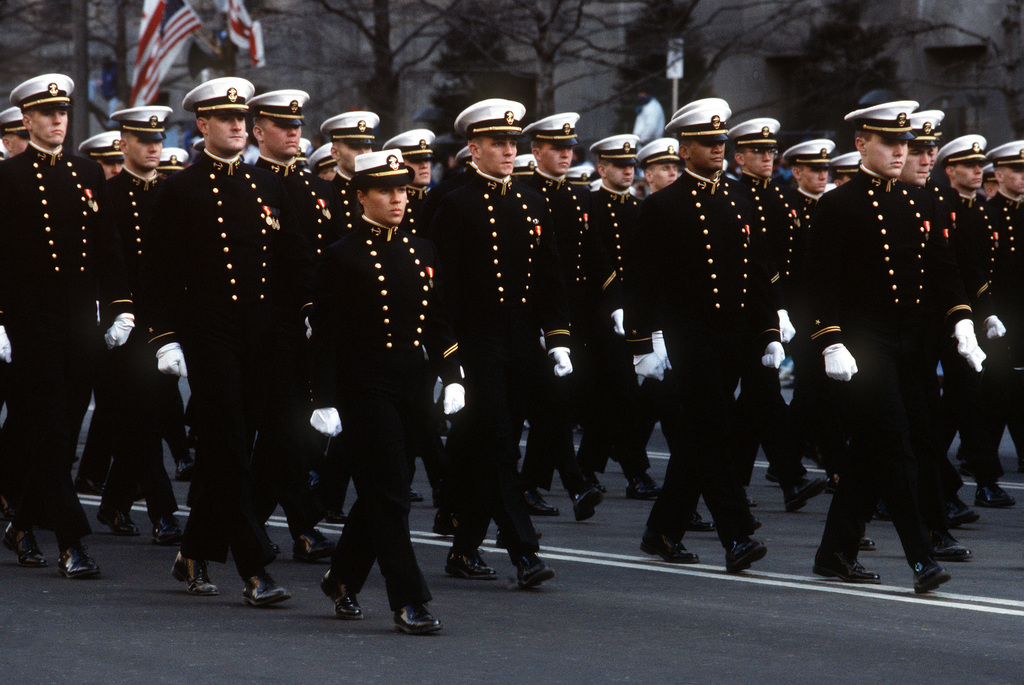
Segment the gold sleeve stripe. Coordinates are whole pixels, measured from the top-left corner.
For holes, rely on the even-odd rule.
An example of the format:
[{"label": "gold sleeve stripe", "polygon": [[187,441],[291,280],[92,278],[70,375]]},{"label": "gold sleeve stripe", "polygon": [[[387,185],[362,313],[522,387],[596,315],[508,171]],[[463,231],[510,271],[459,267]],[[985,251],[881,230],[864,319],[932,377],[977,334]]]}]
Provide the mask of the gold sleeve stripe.
[{"label": "gold sleeve stripe", "polygon": [[780,278],[780,274],[776,273],[771,279],[771,283],[773,284],[777,282]]},{"label": "gold sleeve stripe", "polygon": [[971,308],[967,305],[956,305],[948,311],[945,316],[948,318],[953,312],[960,310],[964,310],[971,313]]},{"label": "gold sleeve stripe", "polygon": [[446,358],[456,351],[457,351],[458,347],[458,342],[446,350],[444,352],[442,356]]},{"label": "gold sleeve stripe", "polygon": [[650,337],[646,337],[644,338],[629,338],[628,337],[627,342],[642,342],[647,341],[653,339]]},{"label": "gold sleeve stripe", "polygon": [[151,343],[159,339],[159,338],[174,334],[173,330],[156,336],[149,340],[150,344]]},{"label": "gold sleeve stripe", "polygon": [[550,331],[545,332],[545,336],[564,335],[569,335],[570,333],[568,329],[555,329]]},{"label": "gold sleeve stripe", "polygon": [[983,292],[987,290],[990,284],[987,281],[976,293],[975,297],[976,297],[980,296]]},{"label": "gold sleeve stripe", "polygon": [[773,328],[769,328],[762,332],[762,334],[767,333],[773,333],[773,332],[782,334],[781,333],[780,329]]},{"label": "gold sleeve stripe", "polygon": [[613,282],[617,275],[617,272],[613,272],[606,280],[602,286],[602,292]]},{"label": "gold sleeve stripe", "polygon": [[128,303],[130,304],[133,303],[132,299],[118,299],[120,300],[114,300],[109,304]]},{"label": "gold sleeve stripe", "polygon": [[841,332],[840,326],[829,326],[821,329],[811,335],[811,340],[816,339],[821,336],[830,333],[836,333]]}]

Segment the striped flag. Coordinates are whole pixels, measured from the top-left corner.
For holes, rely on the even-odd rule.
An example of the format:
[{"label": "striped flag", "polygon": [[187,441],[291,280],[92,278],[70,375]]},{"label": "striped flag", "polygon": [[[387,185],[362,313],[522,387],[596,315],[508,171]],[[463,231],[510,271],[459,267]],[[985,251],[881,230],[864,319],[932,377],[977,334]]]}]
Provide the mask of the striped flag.
[{"label": "striped flag", "polygon": [[131,107],[150,105],[155,100],[162,80],[183,47],[188,37],[202,26],[199,17],[185,0],[145,0],[143,10],[131,97]]},{"label": "striped flag", "polygon": [[241,49],[247,50],[250,57],[252,66],[257,67],[265,66],[263,42],[261,25],[259,21],[252,21],[246,9],[242,0],[228,0],[228,8],[227,15],[230,40]]}]

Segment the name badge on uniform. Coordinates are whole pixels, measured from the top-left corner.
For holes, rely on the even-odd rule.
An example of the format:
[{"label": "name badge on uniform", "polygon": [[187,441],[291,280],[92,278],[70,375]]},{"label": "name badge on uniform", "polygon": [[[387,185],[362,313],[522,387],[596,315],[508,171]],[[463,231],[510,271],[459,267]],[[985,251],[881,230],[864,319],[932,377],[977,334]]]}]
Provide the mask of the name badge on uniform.
[{"label": "name badge on uniform", "polygon": [[431,290],[434,286],[432,278],[434,272],[432,266],[426,266],[425,270],[428,276],[428,285]]},{"label": "name badge on uniform", "polygon": [[536,244],[539,245],[541,240],[542,228],[538,220],[534,220],[534,229]]},{"label": "name badge on uniform", "polygon": [[267,225],[276,230],[280,230],[280,210],[263,205],[262,207]]},{"label": "name badge on uniform", "polygon": [[329,209],[326,205],[326,202],[322,198],[318,198],[317,201],[322,213],[326,219],[331,220],[331,213]]},{"label": "name badge on uniform", "polygon": [[93,212],[98,212],[98,204],[93,197],[91,189],[85,187],[84,192],[87,198],[87,204]]}]

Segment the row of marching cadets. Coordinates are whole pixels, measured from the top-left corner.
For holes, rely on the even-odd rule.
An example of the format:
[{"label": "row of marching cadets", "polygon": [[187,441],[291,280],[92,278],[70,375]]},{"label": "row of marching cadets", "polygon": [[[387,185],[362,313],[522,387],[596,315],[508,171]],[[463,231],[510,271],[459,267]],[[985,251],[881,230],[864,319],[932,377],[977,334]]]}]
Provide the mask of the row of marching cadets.
[{"label": "row of marching cadets", "polygon": [[[64,576],[94,576],[100,569],[81,541],[90,531],[68,469],[91,390],[105,401],[117,439],[98,517],[115,534],[139,534],[128,513],[141,488],[158,544],[182,545],[171,571],[192,596],[217,595],[207,562],[233,558],[247,603],[263,607],[291,596],[267,571],[277,552],[264,527],[278,504],[285,514],[296,561],[331,560],[320,586],[342,619],[363,619],[358,597],[376,560],[398,629],[415,634],[439,630],[408,531],[414,458],[422,458],[438,509],[433,530],[453,537],[443,566],[447,575],[472,581],[498,578],[479,552],[492,520],[523,589],[552,579],[531,516],[559,515],[541,496],[559,474],[578,522],[593,518],[607,491],[599,479],[611,457],[620,463],[629,498],[653,500],[639,549],[673,564],[700,561],[681,541],[688,530],[716,531],[730,572],[740,572],[767,555],[747,493],[755,454],[763,448],[787,511],[796,511],[831,486],[835,493],[813,571],[848,582],[879,582],[858,560],[871,515],[886,511],[896,524],[919,593],[950,579],[940,563],[972,558],[949,530],[979,516],[956,496],[963,482],[945,455],[957,431],[965,467],[978,478],[975,506],[1013,505],[999,484],[998,440],[1020,424],[1018,276],[1014,227],[1024,189],[1024,143],[1009,143],[987,153],[980,135],[938,144],[941,115],[904,100],[852,112],[858,159],[842,159],[848,181],[825,193],[834,141],[808,140],[785,151],[797,188],[782,188],[771,180],[781,124],[763,117],[729,127],[730,105],[716,97],[692,102],[674,113],[662,138],[642,146],[635,135],[612,135],[591,145],[598,177],[590,190],[570,171],[580,115],[560,112],[524,127],[525,106],[503,98],[481,101],[460,113],[454,130],[467,141],[465,170],[430,188],[431,131],[407,130],[373,151],[379,116],[362,110],[340,114],[320,126],[331,142],[311,155],[305,170],[298,160],[307,93],[284,89],[255,96],[252,84],[236,77],[206,81],[184,97],[204,140],[191,166],[162,177],[188,155],[161,150],[168,107],[131,108],[112,115],[120,130],[83,144],[106,167],[63,153],[72,80],[47,73],[12,91],[25,151],[0,165],[0,199],[16,220],[0,226],[0,338],[11,427],[24,459],[0,459],[0,479],[16,513],[3,538],[23,566],[47,565],[33,531],[39,524],[55,529]],[[182,528],[162,458],[170,414],[180,430],[178,378],[188,378],[196,450],[188,520]],[[650,478],[645,444],[659,421],[671,452],[663,487]],[[315,527],[340,516],[350,479],[357,493],[337,545]],[[795,361],[796,388],[788,406],[778,384],[786,344]],[[986,158],[995,163],[999,194],[986,203],[978,198]],[[519,139],[529,137],[533,166],[514,176]],[[630,192],[638,163],[654,192],[641,202]],[[261,155],[252,166],[241,160],[250,121]],[[830,478],[811,477],[800,461],[806,452],[819,457]],[[721,173],[730,141],[741,180]],[[973,323],[984,328],[989,360],[978,345]],[[933,183],[937,159],[950,185]],[[438,434],[442,417],[452,420],[446,442]],[[702,496],[713,520],[696,513]]]}]

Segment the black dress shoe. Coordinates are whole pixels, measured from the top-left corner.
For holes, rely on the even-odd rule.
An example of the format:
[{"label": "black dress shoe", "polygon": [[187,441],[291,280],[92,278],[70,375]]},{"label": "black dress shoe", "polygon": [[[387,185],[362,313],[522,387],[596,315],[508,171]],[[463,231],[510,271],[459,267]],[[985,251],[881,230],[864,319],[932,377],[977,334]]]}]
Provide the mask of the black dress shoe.
[{"label": "black dress shoe", "polygon": [[181,482],[190,482],[193,476],[195,468],[195,461],[190,459],[176,462],[175,473],[175,480]]},{"label": "black dress shoe", "polygon": [[748,539],[743,541],[735,541],[726,554],[726,570],[730,573],[734,573],[742,571],[750,567],[752,563],[761,559],[766,555],[767,549],[765,545],[759,541],[754,539]]},{"label": "black dress shoe", "polygon": [[431,633],[441,630],[442,626],[439,620],[432,616],[423,605],[407,605],[394,613],[394,622],[397,629],[408,634],[417,635]]},{"label": "black dress shoe", "polygon": [[649,500],[656,499],[661,492],[661,488],[651,477],[646,471],[636,478],[628,479],[626,489],[626,497],[630,499],[643,500]]},{"label": "black dress shoe", "polygon": [[914,587],[915,593],[922,594],[932,590],[951,579],[950,574],[943,569],[939,564],[932,560],[925,562],[919,562],[914,565]]},{"label": "black dress shoe", "polygon": [[314,563],[318,560],[331,556],[335,549],[335,544],[328,540],[325,536],[315,529],[310,532],[301,535],[293,542],[293,560],[308,563]]},{"label": "black dress shoe", "polygon": [[858,547],[859,551],[877,551],[877,546],[874,540],[866,537],[861,537],[859,543]]},{"label": "black dress shoe", "polygon": [[343,524],[347,522],[348,516],[341,510],[336,511],[328,509],[324,516],[324,522],[330,524]]},{"label": "black dress shoe", "polygon": [[705,520],[701,516],[698,512],[694,512],[689,523],[687,525],[687,531],[698,532],[714,532],[716,529],[714,522]]},{"label": "black dress shoe", "polygon": [[879,575],[866,570],[857,559],[850,560],[841,552],[824,553],[820,549],[815,556],[812,572],[818,575],[831,578],[837,578],[842,581],[850,583],[871,584],[880,584],[881,580]]},{"label": "black dress shoe", "polygon": [[957,496],[947,502],[947,516],[949,520],[951,529],[961,525],[975,522],[980,519],[980,514],[970,508],[961,500]]},{"label": "black dress shoe", "polygon": [[495,569],[484,564],[478,552],[470,554],[460,554],[451,551],[446,558],[445,571],[448,575],[461,578],[475,580],[493,580],[498,577]]},{"label": "black dress shoe", "polygon": [[582,477],[586,485],[597,489],[602,493],[606,493],[606,489],[604,485],[602,485],[593,471],[581,471]]},{"label": "black dress shoe", "polygon": [[423,502],[424,498],[422,494],[417,491],[413,489],[410,489],[410,502],[414,503]]},{"label": "black dress shoe", "polygon": [[931,555],[934,559],[942,561],[968,561],[972,558],[972,554],[970,550],[962,545],[947,531],[941,530],[931,532],[931,538],[932,548]]},{"label": "black dress shoe", "polygon": [[59,563],[59,572],[66,578],[73,579],[91,577],[99,574],[100,570],[95,561],[89,556],[87,548],[78,543],[70,546],[60,552]]},{"label": "black dress shoe", "polygon": [[104,489],[102,484],[88,478],[81,477],[77,477],[74,482],[75,489],[77,493],[101,496]]},{"label": "black dress shoe", "polygon": [[531,553],[519,558],[516,562],[518,586],[523,589],[527,589],[535,587],[545,581],[554,577],[554,571],[549,567],[534,554]]},{"label": "black dress shoe", "polygon": [[560,515],[559,510],[555,507],[548,505],[536,489],[532,488],[524,491],[523,496],[527,504],[528,513],[533,516],[556,516]]},{"label": "black dress shoe", "polygon": [[439,509],[435,514],[432,530],[434,534],[445,536],[454,536],[458,525],[458,520],[456,514],[451,511],[443,509]]},{"label": "black dress shoe", "polygon": [[136,536],[140,535],[139,529],[129,516],[128,512],[105,508],[101,506],[98,511],[97,516],[97,520],[101,523],[108,526],[112,534],[122,536]]},{"label": "black dress shoe", "polygon": [[572,497],[575,521],[583,521],[592,517],[595,512],[596,506],[603,501],[603,495],[595,486]]},{"label": "black dress shoe", "polygon": [[206,560],[197,560],[186,558],[179,552],[172,568],[172,577],[187,584],[186,590],[188,594],[199,596],[212,596],[220,594],[218,588],[210,582]]},{"label": "black dress shoe", "polygon": [[152,537],[155,544],[168,546],[178,544],[183,540],[183,531],[176,519],[172,516],[160,517],[154,524],[153,527]]},{"label": "black dress shoe", "polygon": [[664,561],[672,563],[693,564],[699,563],[699,558],[697,554],[686,550],[681,542],[675,542],[666,536],[647,529],[641,539],[640,548],[644,553],[660,556]]},{"label": "black dress shoe", "polygon": [[974,502],[975,506],[979,506],[991,508],[996,508],[1009,507],[1015,505],[1015,500],[1009,495],[997,484],[987,486],[980,486],[977,488]]},{"label": "black dress shoe", "polygon": [[339,619],[348,620],[363,620],[364,615],[357,601],[355,594],[349,593],[346,586],[330,578],[330,570],[324,576],[321,582],[321,590],[334,602],[336,615]]},{"label": "black dress shoe", "polygon": [[803,507],[810,499],[822,493],[826,486],[828,481],[823,478],[818,478],[811,480],[805,476],[792,485],[783,486],[784,502],[786,512],[796,511]]},{"label": "black dress shoe", "polygon": [[15,529],[12,522],[7,527],[3,537],[4,546],[17,554],[18,564],[27,567],[45,567],[48,563],[39,548],[32,531],[20,531]]},{"label": "black dress shoe", "polygon": [[245,580],[243,595],[245,602],[253,606],[263,606],[284,601],[291,597],[290,593],[283,587],[277,584],[270,575],[265,572],[254,575]]}]

